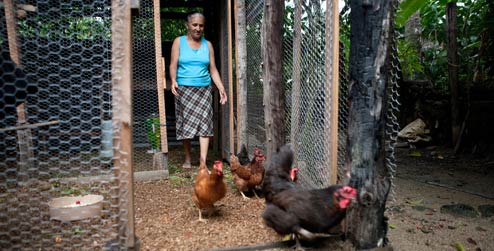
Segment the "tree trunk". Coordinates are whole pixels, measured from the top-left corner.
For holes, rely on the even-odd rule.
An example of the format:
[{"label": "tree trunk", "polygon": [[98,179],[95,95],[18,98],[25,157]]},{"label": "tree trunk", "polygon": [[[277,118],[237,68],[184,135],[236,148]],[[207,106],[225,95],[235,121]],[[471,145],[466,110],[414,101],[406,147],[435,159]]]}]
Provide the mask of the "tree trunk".
[{"label": "tree trunk", "polygon": [[284,4],[284,0],[266,0],[264,7],[263,33],[262,35],[263,39],[262,43],[263,51],[263,73],[264,99],[264,105],[267,147],[266,153],[268,159],[280,147],[285,143],[284,112],[284,91],[282,81],[283,72],[282,55],[283,24]]},{"label": "tree trunk", "polygon": [[457,7],[456,2],[451,2],[446,4],[447,34],[447,38],[448,48],[447,52],[448,60],[448,76],[450,88],[451,102],[451,109],[452,143],[454,147],[459,139],[461,125],[460,119],[460,115],[458,95],[458,77],[459,57],[458,57],[456,40],[457,34]]},{"label": "tree trunk", "polygon": [[346,156],[346,165],[350,173],[349,185],[358,189],[358,203],[351,206],[347,211],[346,230],[347,236],[357,249],[368,249],[377,247],[386,244],[387,220],[384,214],[385,206],[390,187],[390,178],[380,176],[378,170],[384,169],[384,130],[387,98],[386,94],[388,77],[390,70],[388,62],[390,51],[389,47],[393,21],[391,17],[394,12],[394,1],[380,0],[357,0],[351,2],[351,37],[349,77],[350,83],[348,133]]},{"label": "tree trunk", "polygon": [[235,41],[236,53],[236,61],[237,71],[236,69],[237,85],[238,90],[237,93],[237,115],[238,119],[237,124],[237,138],[238,140],[237,149],[240,150],[242,144],[248,145],[247,138],[247,78],[246,74],[247,68],[247,60],[246,37],[247,32],[246,29],[246,21],[245,0],[236,0],[235,9],[235,18],[236,22],[235,31],[236,37]]}]

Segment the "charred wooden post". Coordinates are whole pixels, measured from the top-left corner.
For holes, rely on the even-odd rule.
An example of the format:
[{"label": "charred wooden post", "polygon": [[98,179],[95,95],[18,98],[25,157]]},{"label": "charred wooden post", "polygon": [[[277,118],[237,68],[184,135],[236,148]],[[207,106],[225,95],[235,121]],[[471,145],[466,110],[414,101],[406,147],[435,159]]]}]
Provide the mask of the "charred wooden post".
[{"label": "charred wooden post", "polygon": [[392,26],[395,1],[379,0],[368,1],[358,0],[351,2],[351,37],[349,78],[350,84],[348,133],[346,166],[351,174],[349,184],[358,189],[358,202],[348,209],[347,213],[346,228],[347,236],[357,249],[371,249],[386,244],[387,222],[384,213],[387,198],[390,188],[390,179],[378,171],[385,169],[384,154],[384,135],[387,96],[386,92],[389,73],[390,37]]},{"label": "charred wooden post", "polygon": [[457,36],[457,9],[456,0],[451,2],[447,3],[446,7],[447,39],[448,75],[450,89],[451,101],[451,122],[452,143],[454,147],[459,140],[461,124],[460,117],[459,92],[458,82],[459,74],[459,59],[456,40]]},{"label": "charred wooden post", "polygon": [[282,49],[284,4],[284,0],[266,0],[264,7],[264,15],[262,35],[263,59],[263,67],[264,105],[267,146],[266,152],[268,159],[280,147],[285,144],[284,113],[284,91],[282,83],[283,79]]}]

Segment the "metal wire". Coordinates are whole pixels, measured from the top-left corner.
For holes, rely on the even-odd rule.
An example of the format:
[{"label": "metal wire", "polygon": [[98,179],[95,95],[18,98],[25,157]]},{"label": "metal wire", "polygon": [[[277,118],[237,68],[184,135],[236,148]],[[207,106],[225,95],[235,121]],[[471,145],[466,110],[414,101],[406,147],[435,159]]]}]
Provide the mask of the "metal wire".
[{"label": "metal wire", "polygon": [[[385,131],[386,138],[385,140],[386,144],[385,146],[386,156],[385,158],[389,176],[391,180],[391,190],[389,195],[393,203],[396,202],[396,192],[394,180],[397,167],[395,153],[398,133],[400,128],[397,115],[399,112],[400,103],[399,98],[399,64],[399,59],[398,57],[396,36],[397,32],[394,28],[390,35],[391,50],[390,53],[391,60],[390,78],[387,93],[388,98],[387,103],[388,110],[387,111]],[[396,12],[398,5],[398,1],[393,0],[392,3],[393,6],[391,10],[393,17],[396,16]]]},{"label": "metal wire", "polygon": [[[112,2],[103,0],[87,1],[25,1],[12,1],[11,7],[4,0],[0,6],[0,107],[0,179],[0,245],[2,250],[83,250],[106,249],[120,246],[127,238],[123,233],[126,229],[128,202],[124,195],[131,191],[124,178],[131,174],[112,165],[119,158],[112,154],[117,151],[121,157],[126,155],[117,145],[112,145],[112,134],[116,128],[111,124],[116,109],[111,105],[115,96],[112,87],[112,79],[117,77],[112,70],[112,52],[121,52],[123,46],[112,45],[112,37],[120,34],[112,34],[112,14],[121,22],[114,25],[123,25],[123,12],[112,10]],[[62,219],[54,213],[50,202],[57,198],[90,195],[102,195],[101,211],[86,218],[75,220]],[[82,197],[78,204],[67,204],[68,208],[81,206],[79,213],[89,212]],[[13,15],[2,15],[7,11],[11,11]]]},{"label": "metal wire", "polygon": [[[326,112],[331,109],[329,101],[332,94],[328,87],[326,78],[330,76],[326,71],[325,58],[327,54],[326,42],[327,36],[332,41],[331,34],[326,34],[326,15],[335,15],[326,10],[327,1],[312,0],[308,1],[286,1],[283,46],[283,76],[285,92],[285,129],[288,141],[295,145],[297,164],[300,168],[299,176],[299,182],[307,187],[321,187],[329,184],[331,179],[330,146],[327,141],[331,130],[331,119]],[[247,138],[249,147],[257,147],[265,150],[265,129],[263,117],[264,113],[262,79],[261,31],[262,27],[263,1],[246,0],[247,42],[247,74],[248,92],[247,96],[248,112]]]}]

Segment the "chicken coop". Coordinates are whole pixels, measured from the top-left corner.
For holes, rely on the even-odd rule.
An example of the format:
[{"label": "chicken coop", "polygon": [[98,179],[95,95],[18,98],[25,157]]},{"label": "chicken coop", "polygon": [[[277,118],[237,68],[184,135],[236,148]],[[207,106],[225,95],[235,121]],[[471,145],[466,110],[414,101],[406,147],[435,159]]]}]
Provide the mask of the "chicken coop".
[{"label": "chicken coop", "polygon": [[[138,247],[138,240],[134,232],[133,179],[167,178],[167,147],[180,144],[175,137],[174,101],[169,86],[168,73],[171,45],[174,38],[186,32],[184,22],[188,11],[200,11],[206,18],[205,36],[214,46],[216,60],[229,100],[225,106],[219,105],[217,89],[214,93],[215,136],[211,147],[225,158],[244,144],[249,148],[266,149],[267,142],[264,113],[266,91],[263,84],[262,44],[264,1],[248,0],[222,1],[206,0],[2,0],[0,4],[0,243],[2,250],[44,249],[55,250],[79,250],[124,249]],[[284,130],[296,153],[296,164],[301,168],[299,181],[306,187],[319,187],[335,183],[342,171],[346,121],[346,100],[348,87],[338,34],[338,1],[306,1],[286,1],[283,40],[283,54]]]},{"label": "chicken coop", "polygon": [[[175,144],[174,131],[173,98],[166,84],[171,40],[185,30],[186,13],[194,10],[203,12],[208,20],[206,34],[216,47],[217,62],[227,89],[229,85],[231,51],[227,13],[232,8],[223,1],[187,1],[143,0],[111,1],[107,0],[85,1],[78,0],[58,1],[5,0],[0,3],[0,225],[0,245],[2,250],[28,250],[32,249],[67,250],[108,250],[139,247],[134,231],[133,179],[167,178],[167,144]],[[220,108],[218,104],[215,108],[215,149],[222,147],[221,133],[227,131],[228,108]]]}]

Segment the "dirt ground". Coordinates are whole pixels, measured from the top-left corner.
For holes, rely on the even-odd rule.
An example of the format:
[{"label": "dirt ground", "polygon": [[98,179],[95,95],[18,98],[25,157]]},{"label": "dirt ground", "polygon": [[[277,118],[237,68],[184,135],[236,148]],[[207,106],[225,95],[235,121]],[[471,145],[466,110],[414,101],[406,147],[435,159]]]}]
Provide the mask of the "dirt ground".
[{"label": "dirt ground", "polygon": [[[477,210],[480,205],[494,205],[494,190],[491,186],[494,182],[494,160],[487,158],[475,158],[467,156],[453,157],[448,149],[430,147],[416,150],[405,148],[397,149],[397,172],[394,181],[395,193],[389,197],[386,214],[389,218],[390,227],[388,237],[394,250],[494,250],[494,217],[475,216],[471,217],[452,214],[441,210],[441,206],[459,203],[468,204]],[[253,246],[282,241],[282,237],[264,225],[260,216],[264,208],[264,199],[244,199],[232,187],[231,176],[227,174],[228,191],[226,197],[218,203],[219,212],[205,223],[198,222],[198,212],[191,199],[192,178],[187,177],[178,167],[183,157],[180,149],[170,148],[169,156],[170,177],[166,180],[135,183],[135,198],[136,234],[140,242],[141,250],[207,250],[216,249],[225,250],[248,246],[241,250],[256,250]],[[336,251],[341,245],[341,241],[335,241],[332,246]],[[272,250],[289,250],[277,248]],[[215,159],[211,154],[209,159]]]}]

